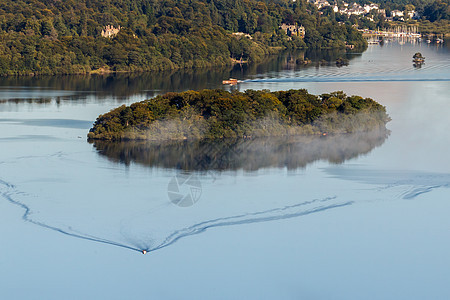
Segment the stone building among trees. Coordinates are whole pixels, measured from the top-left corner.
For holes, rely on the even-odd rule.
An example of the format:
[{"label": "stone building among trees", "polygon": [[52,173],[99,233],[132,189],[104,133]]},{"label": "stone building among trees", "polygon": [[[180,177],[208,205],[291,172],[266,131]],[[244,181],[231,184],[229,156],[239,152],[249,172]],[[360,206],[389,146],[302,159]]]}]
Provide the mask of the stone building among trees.
[{"label": "stone building among trees", "polygon": [[305,35],[305,27],[304,27],[301,25],[299,26],[295,24],[295,25],[284,24],[284,22],[280,27],[281,29],[285,31],[285,33],[289,36],[294,36],[292,35],[298,36],[303,38]]},{"label": "stone building among trees", "polygon": [[102,31],[101,33],[102,37],[108,38],[115,37],[113,36],[117,35],[121,28],[119,25],[118,28],[115,28],[115,27],[111,25],[107,25]]}]

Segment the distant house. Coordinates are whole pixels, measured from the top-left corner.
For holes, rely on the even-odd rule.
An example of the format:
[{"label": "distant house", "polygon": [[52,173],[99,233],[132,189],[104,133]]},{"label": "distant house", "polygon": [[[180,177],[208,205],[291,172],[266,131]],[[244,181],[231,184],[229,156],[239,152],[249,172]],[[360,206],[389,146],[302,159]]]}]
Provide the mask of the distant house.
[{"label": "distant house", "polygon": [[352,8],[347,11],[347,14],[352,15],[361,15],[365,14],[365,10],[364,9],[359,7],[354,7],[356,8]]},{"label": "distant house", "polygon": [[313,4],[319,9],[323,8],[324,7],[331,6],[329,2],[326,0],[309,0],[309,2]]},{"label": "distant house", "polygon": [[363,15],[367,13],[371,10],[371,7],[369,6],[362,7],[362,6],[356,3],[352,3],[352,5],[347,5],[349,4],[344,2],[344,7],[339,10],[339,13],[349,15],[347,16],[354,15]]},{"label": "distant house", "polygon": [[395,10],[391,11],[391,16],[392,18],[397,17],[403,17],[404,15],[404,13],[402,11],[398,10]]},{"label": "distant house", "polygon": [[239,37],[243,36],[249,39],[253,39],[253,37],[249,34],[248,34],[241,32],[235,32],[231,34],[238,37]]},{"label": "distant house", "polygon": [[303,27],[302,24],[299,28],[298,26],[298,36],[301,36],[303,38],[305,36],[306,30],[305,32],[305,27]]},{"label": "distant house", "polygon": [[302,26],[285,24],[284,23],[279,27],[289,36],[294,36],[292,35],[298,36],[303,38],[305,35],[305,28]]},{"label": "distant house", "polygon": [[379,8],[380,7],[376,4],[372,3],[370,4],[368,4],[364,5],[364,9],[365,13],[368,13],[373,10],[378,10]]},{"label": "distant house", "polygon": [[419,19],[420,16],[419,16],[418,12],[417,12],[413,10],[414,11],[407,11],[406,13],[409,19]]},{"label": "distant house", "polygon": [[378,9],[377,12],[381,15],[385,17],[386,17],[386,10],[384,9]]},{"label": "distant house", "polygon": [[121,29],[121,28],[119,25],[117,29],[115,27],[111,25],[108,25],[102,30],[101,35],[102,37],[109,38],[113,37],[118,34]]}]

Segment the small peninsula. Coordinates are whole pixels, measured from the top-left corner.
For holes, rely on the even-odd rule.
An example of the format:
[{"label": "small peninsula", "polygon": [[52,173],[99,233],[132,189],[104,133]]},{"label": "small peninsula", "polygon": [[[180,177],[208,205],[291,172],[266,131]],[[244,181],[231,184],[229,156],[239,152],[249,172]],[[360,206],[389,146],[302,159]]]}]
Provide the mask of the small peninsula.
[{"label": "small peninsula", "polygon": [[358,96],[348,96],[341,91],[316,96],[309,93],[305,89],[271,92],[267,90],[248,90],[244,92],[230,92],[220,89],[210,90],[206,89],[199,91],[189,91],[178,93],[169,93],[128,106],[124,105],[99,116],[88,134],[88,140],[146,140],[153,141],[199,139],[244,138],[271,136],[304,135],[362,132],[385,128],[390,119],[384,106],[371,99]]}]

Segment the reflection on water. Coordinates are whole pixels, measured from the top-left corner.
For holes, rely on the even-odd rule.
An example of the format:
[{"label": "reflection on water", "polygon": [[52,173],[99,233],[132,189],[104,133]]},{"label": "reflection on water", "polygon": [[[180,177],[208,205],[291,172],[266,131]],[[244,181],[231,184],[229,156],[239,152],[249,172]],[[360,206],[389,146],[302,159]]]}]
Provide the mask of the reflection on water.
[{"label": "reflection on water", "polygon": [[[152,173],[158,170],[153,167],[180,168],[185,176],[196,176],[202,183],[201,199],[190,206],[181,206],[173,204],[168,193],[174,178],[180,174],[172,169],[163,171],[162,176],[145,176],[147,167],[139,171],[130,164],[131,170],[123,173],[111,168],[91,168],[92,161],[84,163],[85,155],[75,153],[59,153],[43,157],[22,157],[20,163],[27,168],[15,180],[17,184],[0,180],[0,196],[11,203],[24,209],[23,220],[44,228],[73,237],[120,247],[136,251],[153,251],[169,246],[183,238],[201,233],[210,228],[265,222],[300,217],[367,202],[371,202],[375,199],[394,200],[399,198],[411,199],[438,188],[448,188],[450,184],[450,174],[425,172],[374,170],[348,165],[323,168],[320,172],[327,174],[310,174],[304,178],[298,172],[286,177],[282,169],[271,169],[274,175],[256,176],[246,173],[225,171],[239,169],[254,170],[264,167],[299,167],[318,159],[339,163],[367,152],[383,143],[387,135],[383,133],[335,136],[323,138],[308,137],[247,141],[227,141],[227,147],[198,143],[184,143],[159,147],[135,143],[97,144],[100,154],[112,153],[111,160],[125,163],[136,162],[141,165],[152,166]],[[17,160],[3,162],[2,167],[6,171],[15,169]],[[217,176],[213,176],[205,170],[224,170]],[[60,170],[70,170],[62,179]],[[186,193],[179,182],[179,193]],[[354,183],[342,184],[341,180],[347,180]],[[41,175],[35,179],[36,171]],[[202,164],[204,159],[211,163]],[[217,164],[213,162],[215,156]],[[187,172],[193,170],[201,172]]]},{"label": "reflection on water", "polygon": [[[44,104],[53,101],[72,101],[83,102],[90,96],[94,95],[97,102],[111,98],[118,100],[122,100],[132,96],[139,95],[143,97],[150,98],[165,92],[176,92],[188,90],[198,90],[208,88],[222,88],[222,80],[230,78],[244,79],[253,75],[269,72],[276,72],[293,68],[299,70],[315,67],[320,60],[335,61],[337,57],[346,56],[351,59],[358,55],[348,54],[341,50],[307,50],[306,52],[300,51],[286,52],[268,57],[260,63],[247,65],[247,64],[208,69],[180,70],[155,73],[148,73],[128,74],[124,73],[95,75],[45,76],[4,77],[0,79],[0,102],[20,103],[24,101],[29,103]],[[314,63],[304,66],[297,66],[294,61],[300,57],[310,58]]]},{"label": "reflection on water", "polygon": [[99,101],[111,98],[119,100],[138,94],[148,97],[152,97],[162,92],[175,91],[182,91],[187,89],[191,89],[195,90],[210,87],[211,83],[215,85],[229,75],[229,69],[207,69],[183,71],[176,71],[154,74],[156,73],[126,74],[120,73],[116,74],[94,75],[52,76],[28,77],[8,77],[0,79],[0,100],[12,102],[25,101],[23,100],[39,103],[44,99],[54,99],[61,101],[85,100],[88,96],[95,95],[97,101]]},{"label": "reflection on water", "polygon": [[[448,70],[450,67],[450,61],[448,58],[448,49],[419,45],[408,44],[399,46],[398,43],[392,42],[382,47],[384,55],[380,55],[381,46],[377,45],[371,45],[363,55],[357,54],[347,53],[344,57],[351,60],[349,66],[340,68],[330,66],[326,66],[313,68],[298,68],[288,71],[271,71],[258,74],[253,76],[239,87],[240,89],[253,88],[270,88],[276,85],[291,86],[297,83],[310,82],[356,82],[411,81],[450,81],[450,74]],[[426,65],[419,69],[414,67],[411,62],[414,53],[420,51],[427,59]]]},{"label": "reflection on water", "polygon": [[64,119],[0,119],[0,123],[9,124],[13,124],[31,126],[36,126],[68,128],[78,128],[83,129],[91,125],[93,123],[89,121],[78,120]]},{"label": "reflection on water", "polygon": [[[136,250],[156,250],[172,244],[181,238],[200,233],[209,228],[278,220],[314,214],[374,200],[411,199],[440,188],[449,188],[449,175],[427,172],[373,170],[380,162],[400,160],[407,154],[414,158],[413,164],[430,155],[423,147],[412,147],[427,139],[432,131],[421,123],[420,116],[425,115],[427,125],[431,116],[441,115],[447,106],[445,82],[429,83],[430,79],[449,81],[449,64],[447,49],[418,49],[405,45],[400,48],[385,44],[382,49],[378,46],[371,47],[363,54],[345,54],[351,61],[349,67],[307,65],[299,66],[292,63],[299,57],[332,61],[343,53],[330,51],[311,53],[292,52],[270,58],[262,64],[246,66],[235,65],[233,69],[180,71],[155,74],[118,74],[81,76],[0,78],[1,146],[0,197],[24,209],[23,221],[70,236]],[[387,131],[320,137],[291,137],[243,140],[176,142],[158,145],[141,142],[126,142],[116,143],[96,141],[93,146],[78,138],[85,135],[93,120],[87,121],[82,117],[89,115],[91,107],[82,104],[90,97],[104,112],[117,105],[116,100],[135,96],[150,97],[162,92],[222,87],[221,81],[230,77],[244,79],[237,89],[256,88],[284,89],[305,87],[297,82],[315,82],[317,87],[325,87],[324,81],[351,81],[357,93],[367,93],[368,86],[360,81],[372,81],[373,99],[381,98],[389,111],[393,111],[392,136],[375,154],[365,155],[383,144],[388,136]],[[194,176],[201,182],[201,197],[188,207],[178,206],[171,202],[168,193],[169,186],[179,174]],[[420,69],[411,67],[411,56],[419,50],[427,57],[427,64]],[[441,117],[442,130],[436,149],[445,149],[446,120]],[[405,82],[403,91],[396,85],[388,85],[385,80],[428,81],[424,84]],[[354,169],[343,163],[351,159],[357,164],[364,160],[368,168]],[[65,114],[47,103],[54,102],[67,104]],[[28,110],[30,106],[39,107],[46,112],[40,115]],[[18,104],[14,114],[8,114],[7,106],[12,103]],[[345,165],[329,167],[329,163]]]},{"label": "reflection on water", "polygon": [[347,160],[369,152],[374,148],[383,144],[390,133],[385,130],[329,136],[299,136],[210,141],[206,140],[174,142],[170,142],[162,144],[156,144],[151,142],[133,141],[118,142],[94,141],[94,146],[100,155],[105,156],[112,161],[127,164],[134,162],[151,167],[172,168],[188,171],[233,170],[243,169],[247,171],[254,171],[262,168],[277,167],[291,169],[303,168],[308,164],[318,160],[324,160],[333,163],[341,163]]},{"label": "reflection on water", "polygon": [[[139,99],[150,98],[162,93],[209,88],[230,88],[221,84],[222,80],[232,77],[246,81],[232,89],[259,88],[258,84],[296,83],[303,82],[349,82],[372,81],[428,81],[435,80],[450,81],[448,70],[450,63],[446,56],[448,49],[444,48],[432,48],[428,46],[404,45],[399,48],[398,44],[390,43],[382,47],[384,55],[380,56],[380,45],[371,46],[363,53],[338,50],[321,50],[287,51],[281,54],[267,57],[263,62],[256,64],[246,64],[230,67],[207,69],[181,70],[157,73],[86,75],[22,77],[8,77],[0,78],[0,103],[6,102],[19,104],[25,102],[36,104],[47,104],[54,101],[58,104],[62,102],[73,102],[82,103],[90,99],[97,103],[114,100],[119,101],[134,97]],[[413,67],[410,60],[415,52],[420,51],[427,57],[427,64],[419,69]],[[339,56],[350,60],[350,65],[339,69],[334,62]],[[296,65],[297,58],[307,58],[313,61],[307,65]],[[322,61],[330,62],[330,64],[321,66]]]},{"label": "reflection on water", "polygon": [[[258,200],[241,198],[242,193],[238,186],[235,192],[220,192],[221,187],[234,185],[228,181],[246,180],[226,171],[241,169],[255,171],[261,168],[278,167],[281,172],[284,168],[297,169],[317,160],[326,160],[336,164],[367,153],[384,142],[388,135],[387,131],[321,137],[309,137],[305,136],[248,140],[233,140],[209,142],[205,141],[188,142],[158,145],[135,142],[119,143],[96,142],[95,146],[100,154],[113,161],[128,164],[136,162],[142,165],[168,169],[169,174],[174,174],[174,169],[181,169],[184,175],[198,176],[204,188],[200,201],[187,208],[173,204],[168,196],[169,188],[173,188],[175,180],[168,178],[162,182],[144,182],[134,177],[127,181],[109,169],[93,170],[89,163],[83,163],[77,154],[60,154],[43,157],[25,157],[21,159],[28,169],[20,177],[18,185],[0,180],[0,195],[11,203],[24,209],[23,220],[31,223],[69,236],[112,245],[138,251],[152,251],[166,247],[185,237],[201,233],[209,228],[272,221],[303,216],[349,205],[355,202],[335,195],[308,195],[308,188],[304,186],[301,197],[289,195],[292,189],[276,188],[270,193],[258,196]],[[212,180],[209,171],[219,171],[224,173]],[[14,161],[4,163],[4,170],[14,168]],[[61,170],[71,170],[61,179],[58,175]],[[178,181],[176,188],[178,193],[184,193]],[[38,179],[33,178],[38,169],[40,174]],[[48,186],[46,192],[42,191],[42,186]],[[40,201],[33,201],[38,194]],[[145,190],[148,185],[150,196]]]}]

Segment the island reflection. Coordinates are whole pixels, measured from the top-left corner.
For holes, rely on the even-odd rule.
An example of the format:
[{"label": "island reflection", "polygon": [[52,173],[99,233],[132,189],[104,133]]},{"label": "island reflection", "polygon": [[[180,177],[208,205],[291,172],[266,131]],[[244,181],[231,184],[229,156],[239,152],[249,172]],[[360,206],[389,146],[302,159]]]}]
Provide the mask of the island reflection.
[{"label": "island reflection", "polygon": [[381,146],[390,134],[389,130],[379,130],[375,131],[327,136],[297,136],[248,139],[218,140],[212,141],[208,140],[186,141],[160,143],[141,141],[126,141],[120,142],[94,141],[93,144],[98,153],[111,161],[128,165],[132,163],[136,163],[144,166],[189,171],[217,171],[236,170],[255,171],[262,168],[286,168],[291,170],[305,167],[309,164],[319,160],[324,160],[335,164],[339,164],[345,161],[368,153],[376,147]]}]

